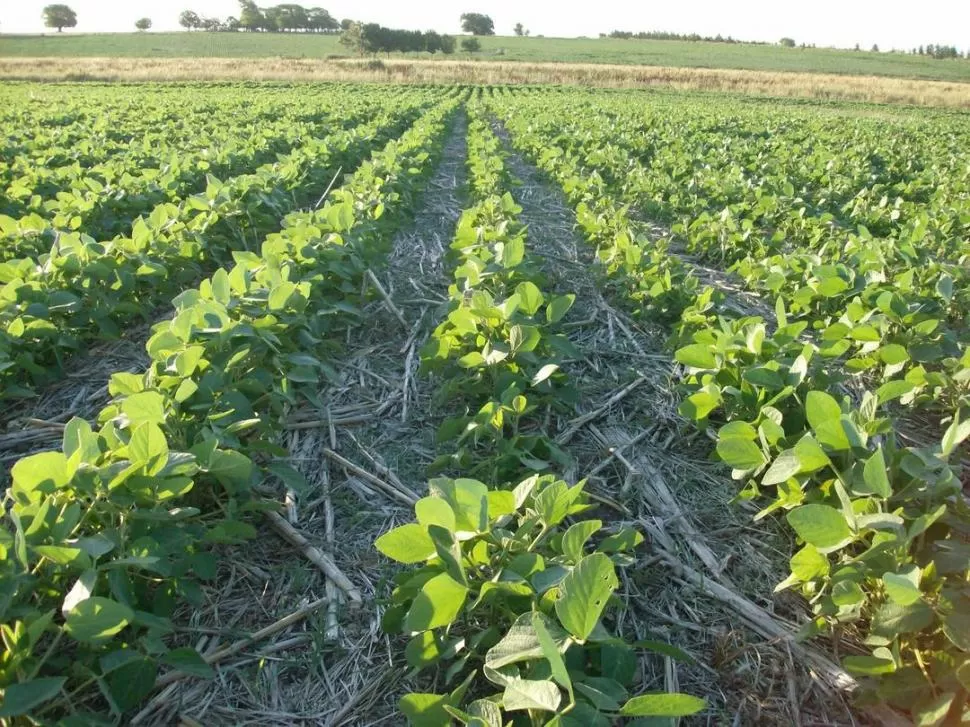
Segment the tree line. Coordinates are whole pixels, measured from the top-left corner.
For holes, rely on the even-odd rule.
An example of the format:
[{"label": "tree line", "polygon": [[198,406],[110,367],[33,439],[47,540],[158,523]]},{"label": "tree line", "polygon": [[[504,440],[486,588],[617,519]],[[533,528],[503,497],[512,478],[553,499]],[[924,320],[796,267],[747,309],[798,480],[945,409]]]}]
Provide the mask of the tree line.
[{"label": "tree line", "polygon": [[735,39],[730,36],[725,37],[720,34],[713,36],[702,36],[696,33],[684,34],[662,31],[643,31],[634,33],[629,31],[614,30],[607,34],[601,33],[600,38],[651,40],[666,40],[700,42],[713,42],[735,44],[765,45],[767,43],[756,41],[744,41]]},{"label": "tree line", "polygon": [[340,39],[341,44],[359,55],[398,52],[420,52],[452,54],[456,48],[456,39],[452,36],[431,31],[423,32],[388,28],[375,23],[350,22],[344,29]]},{"label": "tree line", "polygon": [[240,0],[240,12],[239,17],[230,16],[224,19],[202,16],[192,10],[184,10],[179,17],[179,24],[188,30],[268,32],[300,32],[333,33],[341,30],[341,25],[326,9],[319,7],[307,8],[298,4],[286,3],[260,9],[253,0]]}]

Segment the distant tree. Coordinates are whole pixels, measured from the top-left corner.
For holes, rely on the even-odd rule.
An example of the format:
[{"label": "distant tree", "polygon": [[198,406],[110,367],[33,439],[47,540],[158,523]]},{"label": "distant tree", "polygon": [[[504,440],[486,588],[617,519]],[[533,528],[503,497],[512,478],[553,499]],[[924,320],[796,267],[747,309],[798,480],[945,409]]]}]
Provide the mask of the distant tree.
[{"label": "distant tree", "polygon": [[924,48],[921,44],[918,48],[917,52],[920,56],[924,55]]},{"label": "distant tree", "polygon": [[240,9],[239,24],[242,29],[252,32],[264,29],[266,25],[266,18],[253,0],[240,0]]},{"label": "distant tree", "polygon": [[223,30],[224,28],[222,21],[216,17],[200,17],[200,25],[206,32],[217,32]]},{"label": "distant tree", "polygon": [[281,31],[293,31],[307,28],[309,23],[307,11],[303,6],[296,4],[280,4],[265,11],[268,19],[272,19],[275,29]]},{"label": "distant tree", "polygon": [[860,51],[860,44],[858,43],[856,43],[854,47],[854,51]]},{"label": "distant tree", "polygon": [[202,20],[198,14],[190,10],[184,10],[179,16],[179,24],[188,30],[197,29],[203,27]]},{"label": "distant tree", "polygon": [[145,17],[140,19],[135,22],[135,26],[137,30],[141,31],[145,31],[149,30],[152,26],[152,22],[150,18]]},{"label": "distant tree", "polygon": [[239,19],[233,16],[228,16],[222,24],[221,30],[228,32],[238,32],[241,28],[241,24]]},{"label": "distant tree", "polygon": [[879,47],[877,44],[873,44],[872,49],[871,47],[871,52],[877,53],[881,51],[879,51]]},{"label": "distant tree", "polygon": [[43,10],[43,18],[46,27],[53,28],[57,28],[58,32],[62,32],[64,27],[72,28],[77,26],[77,16],[74,10],[64,4],[54,4],[46,6]]},{"label": "distant tree", "polygon": [[351,20],[346,18],[340,21],[339,25],[341,30],[347,30],[355,22]]},{"label": "distant tree", "polygon": [[449,55],[454,53],[456,49],[456,40],[453,36],[445,34],[440,36],[440,49],[442,53]]},{"label": "distant tree", "polygon": [[794,39],[788,37],[784,37],[778,42],[781,46],[789,48],[793,48],[797,45]]},{"label": "distant tree", "polygon": [[339,40],[340,44],[346,47],[351,51],[356,53],[361,56],[365,55],[369,50],[364,36],[362,24],[355,22],[350,22],[348,26],[344,28]]},{"label": "distant tree", "polygon": [[481,50],[481,45],[479,40],[475,37],[462,38],[461,45],[462,50],[471,53],[477,52]]},{"label": "distant tree", "polygon": [[307,16],[308,22],[307,29],[316,32],[330,32],[339,29],[340,25],[337,21],[326,9],[318,7],[312,7],[307,12]]},{"label": "distant tree", "polygon": [[514,27],[514,34],[520,37],[526,35],[526,32],[522,23],[518,22]]},{"label": "distant tree", "polygon": [[461,27],[464,32],[471,33],[478,36],[488,35],[489,36],[495,34],[493,21],[489,16],[478,13],[463,13],[461,16]]}]

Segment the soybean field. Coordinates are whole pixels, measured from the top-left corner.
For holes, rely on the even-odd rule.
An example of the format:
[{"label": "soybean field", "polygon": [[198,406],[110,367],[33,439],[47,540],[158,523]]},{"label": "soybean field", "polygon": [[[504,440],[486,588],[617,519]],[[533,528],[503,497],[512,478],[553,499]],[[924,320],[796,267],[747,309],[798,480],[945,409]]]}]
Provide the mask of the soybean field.
[{"label": "soybean field", "polygon": [[970,123],[967,113],[684,93],[529,86],[326,84],[5,84],[0,93],[0,471],[5,503],[0,539],[0,724],[553,726],[666,725],[955,725],[970,721]]}]

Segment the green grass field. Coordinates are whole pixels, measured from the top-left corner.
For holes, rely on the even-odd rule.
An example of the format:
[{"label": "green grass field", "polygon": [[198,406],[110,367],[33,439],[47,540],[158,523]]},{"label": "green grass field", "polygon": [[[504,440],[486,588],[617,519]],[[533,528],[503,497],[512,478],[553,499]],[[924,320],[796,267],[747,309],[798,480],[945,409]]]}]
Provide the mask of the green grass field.
[{"label": "green grass field", "polygon": [[[823,49],[789,49],[778,46],[737,45],[699,42],[626,40],[587,38],[570,39],[503,37],[481,38],[483,50],[475,58],[538,62],[603,63],[643,65],[890,76],[919,79],[970,82],[970,60],[937,60],[911,55]],[[54,34],[42,36],[0,36],[0,56],[157,57],[296,57],[321,58],[347,54],[336,36],[289,34],[265,34],[183,32],[139,34]]]}]

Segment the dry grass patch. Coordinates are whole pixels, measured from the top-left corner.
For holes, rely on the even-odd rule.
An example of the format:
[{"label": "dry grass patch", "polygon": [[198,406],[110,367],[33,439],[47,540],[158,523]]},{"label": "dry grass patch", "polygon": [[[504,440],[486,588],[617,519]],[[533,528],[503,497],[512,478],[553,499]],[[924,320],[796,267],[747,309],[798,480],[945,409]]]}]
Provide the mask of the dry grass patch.
[{"label": "dry grass patch", "polygon": [[234,80],[317,81],[494,84],[557,84],[625,88],[656,87],[785,97],[958,108],[970,108],[970,83],[916,80],[886,77],[763,71],[593,64],[462,61],[317,59],[142,58],[0,58],[0,78],[10,80],[51,81],[216,81]]}]

